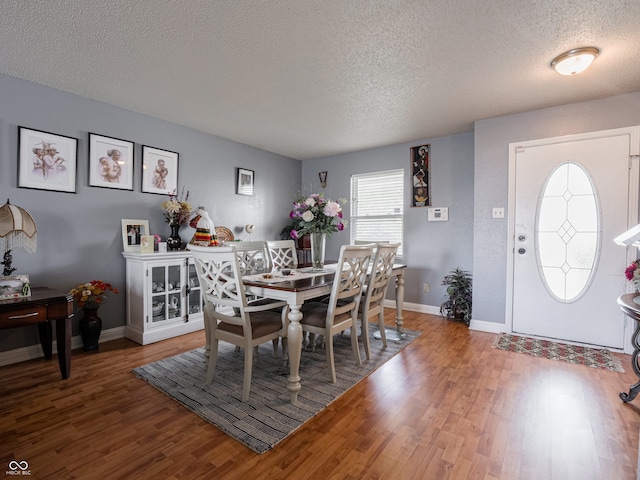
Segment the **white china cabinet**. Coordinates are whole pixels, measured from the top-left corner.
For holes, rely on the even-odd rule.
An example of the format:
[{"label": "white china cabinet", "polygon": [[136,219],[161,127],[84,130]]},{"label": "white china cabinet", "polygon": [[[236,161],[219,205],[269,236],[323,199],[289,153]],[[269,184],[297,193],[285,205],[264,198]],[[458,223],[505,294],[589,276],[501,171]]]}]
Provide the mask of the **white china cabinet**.
[{"label": "white china cabinet", "polygon": [[138,343],[144,345],[199,330],[204,328],[201,290],[191,254],[187,251],[173,251],[164,253],[151,253],[123,252],[126,262],[126,310],[127,322],[124,336]]}]

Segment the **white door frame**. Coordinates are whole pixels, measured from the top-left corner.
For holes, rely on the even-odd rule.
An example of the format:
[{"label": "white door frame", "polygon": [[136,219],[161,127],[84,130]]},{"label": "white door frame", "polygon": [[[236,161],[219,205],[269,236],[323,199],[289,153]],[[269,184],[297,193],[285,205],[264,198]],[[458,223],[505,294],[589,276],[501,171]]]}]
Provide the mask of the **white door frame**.
[{"label": "white door frame", "polygon": [[[515,195],[516,180],[515,170],[516,154],[519,148],[549,145],[568,142],[600,138],[613,136],[628,135],[630,144],[630,175],[628,217],[627,221],[629,229],[639,223],[639,208],[640,168],[639,164],[640,146],[640,125],[622,128],[555,137],[522,142],[509,143],[509,173],[508,196],[508,223],[507,256],[506,309],[505,327],[508,333],[513,333],[513,292],[514,270],[515,232]],[[625,316],[624,347],[624,353],[632,353],[634,349],[631,343],[631,337],[635,327],[635,321]],[[633,247],[627,247],[627,259],[629,264],[638,257],[638,251]],[[633,286],[628,281],[627,293],[633,292]],[[603,239],[603,241],[613,241],[613,239]],[[611,299],[613,303],[617,299]]]}]

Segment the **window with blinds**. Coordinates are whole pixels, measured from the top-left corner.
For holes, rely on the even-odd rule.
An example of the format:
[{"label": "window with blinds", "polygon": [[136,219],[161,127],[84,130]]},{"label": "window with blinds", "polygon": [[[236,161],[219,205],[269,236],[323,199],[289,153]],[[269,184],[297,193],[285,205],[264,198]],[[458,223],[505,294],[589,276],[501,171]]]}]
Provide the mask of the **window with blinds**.
[{"label": "window with blinds", "polygon": [[370,241],[394,243],[401,243],[397,256],[401,257],[403,253],[403,213],[404,191],[404,169],[379,172],[351,176],[351,202],[350,239],[352,244],[356,241]]}]

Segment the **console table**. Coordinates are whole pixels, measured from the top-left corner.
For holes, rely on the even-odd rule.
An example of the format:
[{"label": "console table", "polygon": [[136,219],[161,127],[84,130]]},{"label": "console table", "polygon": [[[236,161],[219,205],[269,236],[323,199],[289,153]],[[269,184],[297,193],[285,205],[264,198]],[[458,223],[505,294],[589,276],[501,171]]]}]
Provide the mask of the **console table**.
[{"label": "console table", "polygon": [[629,392],[621,392],[619,395],[622,400],[627,403],[635,399],[640,391],[640,367],[638,364],[638,357],[640,353],[640,344],[639,340],[640,334],[640,305],[633,300],[636,297],[640,298],[640,294],[634,293],[621,295],[618,299],[617,302],[624,313],[635,321],[636,327],[632,337],[632,342],[634,349],[632,356],[632,368],[639,380],[638,382],[631,386]]},{"label": "console table", "polygon": [[65,293],[47,288],[33,288],[31,297],[4,299],[0,300],[0,329],[20,327],[37,324],[41,346],[46,359],[52,359],[52,321],[56,322],[56,335],[58,360],[63,380],[70,376],[71,352],[71,334],[72,330],[71,321],[73,315],[73,297]]}]

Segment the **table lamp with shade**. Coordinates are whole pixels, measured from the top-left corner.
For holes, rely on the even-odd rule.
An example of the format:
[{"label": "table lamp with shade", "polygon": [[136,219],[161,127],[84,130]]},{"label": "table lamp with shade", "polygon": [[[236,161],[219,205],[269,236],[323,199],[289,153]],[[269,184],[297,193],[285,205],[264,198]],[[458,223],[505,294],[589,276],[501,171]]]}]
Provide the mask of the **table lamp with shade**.
[{"label": "table lamp with shade", "polygon": [[12,258],[11,251],[16,248],[25,248],[29,253],[34,253],[37,248],[37,229],[36,224],[33,218],[27,211],[20,207],[10,204],[9,198],[4,206],[0,207],[0,247],[4,253],[2,264],[4,267],[3,276],[9,276],[17,269],[12,266]]}]

